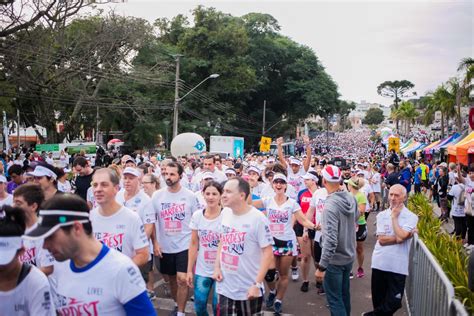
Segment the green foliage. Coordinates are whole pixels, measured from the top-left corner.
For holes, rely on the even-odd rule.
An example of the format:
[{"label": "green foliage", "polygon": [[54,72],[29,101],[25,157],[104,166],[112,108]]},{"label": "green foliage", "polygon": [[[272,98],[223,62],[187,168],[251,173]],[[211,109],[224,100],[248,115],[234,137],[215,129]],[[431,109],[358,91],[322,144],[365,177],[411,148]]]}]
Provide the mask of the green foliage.
[{"label": "green foliage", "polygon": [[417,227],[419,236],[436,259],[449,279],[452,283],[455,289],[455,295],[466,307],[469,311],[474,312],[474,292],[470,291],[468,284],[468,256],[461,242],[452,236],[441,230],[441,222],[437,218],[433,216],[433,210],[432,206],[425,196],[420,194],[416,194],[409,197],[408,208],[418,215],[419,219]]},{"label": "green foliage", "polygon": [[377,108],[370,108],[367,112],[365,117],[363,120],[363,124],[372,125],[378,125],[383,122],[384,118],[383,112],[381,109]]},{"label": "green foliage", "polygon": [[[1,85],[7,96],[0,99],[0,103],[20,108],[23,121],[47,127],[48,142],[57,142],[66,137],[70,140],[77,137],[84,131],[95,129],[97,104],[99,104],[100,129],[106,133],[112,130],[121,130],[127,135],[127,139],[135,144],[150,146],[158,133],[165,134],[164,119],[171,120],[174,97],[175,55],[181,54],[179,96],[183,96],[210,74],[220,74],[219,79],[207,81],[180,101],[179,132],[195,131],[206,137],[213,134],[227,134],[246,137],[248,146],[260,137],[263,105],[266,100],[266,116],[267,128],[284,119],[272,129],[269,136],[293,133],[294,126],[312,114],[327,118],[338,112],[343,119],[350,112],[351,104],[340,101],[337,85],[327,73],[313,50],[296,42],[281,34],[277,19],[268,14],[252,13],[238,17],[198,5],[193,11],[192,21],[180,14],[171,19],[161,18],[151,24],[139,18],[117,16],[113,14],[85,16],[48,28],[36,26],[1,40],[0,78],[9,78]],[[58,134],[55,125],[60,122],[65,123],[65,132]]]}]

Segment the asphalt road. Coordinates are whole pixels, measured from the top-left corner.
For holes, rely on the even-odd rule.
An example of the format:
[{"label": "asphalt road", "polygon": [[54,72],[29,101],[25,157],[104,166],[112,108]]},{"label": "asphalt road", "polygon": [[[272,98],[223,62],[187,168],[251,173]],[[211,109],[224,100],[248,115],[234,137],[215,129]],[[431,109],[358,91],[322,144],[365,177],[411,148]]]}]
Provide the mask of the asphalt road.
[{"label": "asphalt road", "polygon": [[[326,296],[321,296],[317,295],[314,280],[314,268],[311,268],[310,277],[311,282],[309,291],[305,293],[300,291],[301,279],[294,283],[291,280],[283,302],[283,315],[315,315],[322,316],[331,315],[326,305]],[[372,212],[368,219],[368,225],[369,233],[364,245],[365,257],[364,268],[366,276],[362,278],[355,278],[351,280],[351,300],[352,310],[351,315],[361,315],[361,313],[372,310],[370,283],[371,277],[371,257],[376,239],[374,235],[375,229],[374,223],[376,214]],[[166,286],[157,274],[155,282],[157,297],[154,304],[159,315],[168,315],[174,308],[173,302],[169,295],[164,290]],[[186,312],[187,315],[194,315],[194,310],[192,301],[188,301]],[[395,315],[397,316],[408,315],[404,300],[404,306]],[[273,311],[267,311],[265,315],[273,315]],[[211,311],[210,306],[207,310]],[[354,272],[355,275],[356,268],[355,267]]]}]

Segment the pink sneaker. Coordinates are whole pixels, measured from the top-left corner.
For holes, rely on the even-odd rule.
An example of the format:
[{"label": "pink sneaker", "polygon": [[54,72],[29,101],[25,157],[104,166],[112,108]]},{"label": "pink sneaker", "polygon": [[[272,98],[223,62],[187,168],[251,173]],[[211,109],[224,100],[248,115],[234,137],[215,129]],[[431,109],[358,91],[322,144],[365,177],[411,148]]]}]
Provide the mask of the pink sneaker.
[{"label": "pink sneaker", "polygon": [[363,268],[358,268],[356,276],[358,277],[356,278],[361,278],[365,276],[365,274]]}]

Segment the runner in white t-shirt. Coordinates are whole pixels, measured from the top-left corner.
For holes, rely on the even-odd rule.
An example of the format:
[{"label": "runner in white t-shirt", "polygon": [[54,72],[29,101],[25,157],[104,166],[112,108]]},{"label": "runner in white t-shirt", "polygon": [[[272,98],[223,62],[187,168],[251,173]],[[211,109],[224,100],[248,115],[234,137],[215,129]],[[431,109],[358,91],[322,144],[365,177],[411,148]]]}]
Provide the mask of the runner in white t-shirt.
[{"label": "runner in white t-shirt", "polygon": [[[203,193],[206,203],[206,207],[195,212],[192,217],[190,224],[192,231],[191,244],[190,242],[189,251],[187,281],[189,287],[194,289],[194,301],[195,311],[197,315],[205,315],[207,312],[207,303],[210,291],[214,284],[212,277],[214,270],[219,240],[219,234],[221,223],[221,208],[220,201],[222,193],[222,187],[218,182],[212,181],[205,184],[203,189]],[[217,297],[214,286],[214,291],[212,303],[214,315],[217,315]]]},{"label": "runner in white t-shirt", "polygon": [[[288,164],[283,154],[283,150],[282,146],[283,142],[283,138],[281,137],[277,139],[278,158],[280,162],[287,171],[288,184],[292,186],[295,190],[297,195],[297,193],[304,188],[304,181],[302,177],[309,171],[311,161],[312,157],[312,152],[308,136],[303,136],[303,140],[306,148],[306,157],[303,163],[298,158],[290,158]],[[296,196],[291,198],[296,199]]]},{"label": "runner in white t-shirt", "polygon": [[0,315],[12,315],[29,316],[27,315],[50,316],[55,315],[52,303],[50,286],[47,277],[36,267],[20,260],[24,252],[21,235],[25,232],[26,222],[26,217],[23,210],[19,207],[3,206],[0,211]]},{"label": "runner in white t-shirt", "polygon": [[106,168],[96,170],[94,174],[92,184],[95,200],[97,201],[98,207],[90,211],[90,219],[92,223],[95,238],[102,242],[107,246],[121,252],[132,259],[135,264],[140,267],[145,265],[149,259],[149,245],[143,224],[138,214],[116,202],[116,196],[119,190],[119,184],[120,180],[114,170]]},{"label": "runner in white t-shirt", "polygon": [[217,259],[213,277],[217,282],[217,292],[219,296],[218,308],[222,315],[236,314],[241,315],[259,315],[262,311],[264,288],[263,282],[268,271],[273,255],[271,246],[273,242],[270,232],[268,221],[264,214],[246,203],[250,193],[250,188],[247,182],[239,177],[227,181],[225,185],[222,200],[224,208],[222,212],[222,221]]},{"label": "runner in white t-shirt", "polygon": [[169,280],[172,296],[177,306],[178,316],[183,316],[188,293],[188,288],[186,283],[188,256],[188,249],[191,238],[191,229],[189,226],[193,213],[197,211],[198,203],[196,198],[193,192],[181,186],[180,182],[181,178],[185,176],[183,167],[178,163],[171,162],[167,165],[165,174],[166,182],[166,187],[154,193],[152,200],[146,211],[146,218],[145,223],[155,223],[158,245],[161,256],[155,259],[161,273],[169,276]]},{"label": "runner in white t-shirt", "polygon": [[457,170],[457,175],[459,183],[464,184],[464,200],[465,198],[464,211],[466,216],[467,232],[467,245],[474,245],[474,168],[472,165],[468,168],[468,172],[467,177],[463,177],[460,165],[458,163]]},{"label": "runner in white t-shirt", "polygon": [[9,206],[13,205],[13,197],[11,194],[7,193],[7,180],[5,176],[0,174],[0,206],[5,205],[9,205]]},{"label": "runner in white t-shirt", "polygon": [[[323,212],[328,193],[326,188],[320,188],[314,192],[310,203],[310,207],[306,215],[307,218],[312,221],[318,226],[319,230],[315,231],[313,252],[313,256],[316,267],[317,267],[321,258],[322,250],[321,245],[322,247],[322,222]],[[317,292],[319,295],[323,295],[325,293],[324,291],[322,282],[316,282]],[[308,238],[308,231],[304,231],[303,238]]]},{"label": "runner in white t-shirt", "polygon": [[294,256],[298,256],[296,235],[293,228],[295,219],[307,228],[314,229],[317,227],[309,220],[308,220],[302,212],[299,204],[294,200],[287,197],[285,193],[288,186],[286,176],[280,173],[276,173],[273,178],[273,186],[276,196],[253,202],[255,206],[259,208],[263,206],[265,209],[265,213],[270,223],[270,231],[274,241],[273,249],[274,261],[268,273],[273,274],[277,270],[279,274],[279,278],[278,283],[273,279],[268,278],[267,282],[270,292],[266,301],[266,308],[274,307],[276,313],[282,313],[282,301],[288,286],[290,266]]},{"label": "runner in white t-shirt", "polygon": [[[54,196],[45,203],[39,215],[42,219],[34,230],[30,231],[24,238],[35,239],[44,239],[44,246],[54,257],[56,261],[54,272],[50,277],[53,288],[53,294],[56,311],[59,315],[104,315],[108,316],[125,315],[157,315],[147,295],[145,285],[138,268],[129,257],[99,242],[94,236],[86,202],[77,195],[69,194]],[[95,193],[99,203],[103,202],[103,197],[98,194],[108,181],[102,181],[100,175],[108,175],[103,172],[97,172],[94,177]]]},{"label": "runner in white t-shirt", "polygon": [[[142,175],[140,170],[136,168],[126,167],[122,173],[124,187],[116,194],[116,201],[120,204],[138,214],[143,224],[145,221],[145,210],[151,201],[151,199],[141,188],[140,178]],[[148,276],[153,267],[153,259],[152,261],[153,247],[151,239],[154,228],[154,224],[144,224],[145,233],[149,243],[149,256],[148,261],[145,265],[140,267],[140,270],[144,279],[147,284],[149,299],[155,299],[154,286],[149,284],[149,280]]]},{"label": "runner in white t-shirt", "polygon": [[[28,183],[18,186],[14,193],[14,205],[21,208],[25,211],[26,221],[26,233],[35,228],[38,218],[37,214],[44,199],[44,195],[43,191],[39,185]],[[20,257],[20,262],[27,263],[34,265],[39,268],[42,272],[48,276],[53,272],[53,267],[54,259],[48,251],[43,248],[43,240],[31,240],[25,239],[23,242],[24,251]]]}]

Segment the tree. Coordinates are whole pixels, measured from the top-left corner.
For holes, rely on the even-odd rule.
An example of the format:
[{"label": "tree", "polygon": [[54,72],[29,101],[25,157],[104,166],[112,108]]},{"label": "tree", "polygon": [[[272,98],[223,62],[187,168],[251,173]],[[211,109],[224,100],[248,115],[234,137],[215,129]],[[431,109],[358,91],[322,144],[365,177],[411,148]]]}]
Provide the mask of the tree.
[{"label": "tree", "polygon": [[455,95],[449,91],[445,84],[442,84],[433,92],[428,93],[425,99],[425,103],[427,104],[425,115],[425,124],[427,125],[431,123],[430,117],[431,118],[434,116],[435,112],[440,111],[441,113],[441,137],[444,138],[445,136],[445,126],[448,126],[449,118],[454,116],[455,114],[456,95]]},{"label": "tree", "polygon": [[[111,82],[143,79],[143,74],[138,75],[125,70],[130,56],[146,41],[151,30],[147,22],[141,19],[120,17],[112,14],[106,17],[94,16],[75,20],[67,25],[57,25],[51,28],[39,25],[27,31],[20,31],[1,40],[2,46],[0,46],[2,71],[9,82],[15,86],[17,92],[10,97],[21,100],[18,105],[23,120],[34,127],[39,124],[47,129],[48,142],[59,142],[66,137],[69,141],[79,136],[82,131],[91,131],[96,125],[96,107],[99,106],[112,116],[115,108],[123,107],[132,98],[122,98],[111,103],[112,95],[101,95],[101,90]],[[61,121],[64,125],[64,130],[58,133],[56,125]]]},{"label": "tree", "polygon": [[405,135],[409,135],[411,128],[411,124],[414,123],[419,114],[416,110],[416,109],[413,103],[406,101],[402,101],[398,109],[394,111],[394,115],[397,119],[402,120],[405,124]]},{"label": "tree", "polygon": [[456,79],[455,86],[451,87],[456,88],[456,92],[457,124],[458,132],[462,131],[461,111],[461,107],[462,103],[466,104],[470,102],[469,101],[470,94],[474,86],[472,83],[474,76],[474,58],[469,57],[461,60],[457,70],[463,72],[463,77],[460,83]]},{"label": "tree", "polygon": [[66,20],[74,16],[84,7],[93,1],[77,0],[70,0],[66,1],[60,0],[32,0],[8,1],[5,3],[0,4],[0,25],[2,25],[2,29],[0,29],[0,38],[9,36],[21,31],[27,30],[39,25],[48,25],[65,24]]},{"label": "tree", "polygon": [[370,108],[367,112],[364,119],[363,120],[363,124],[372,125],[378,125],[383,122],[384,118],[383,112],[381,109],[377,108]]},{"label": "tree", "polygon": [[[414,89],[414,84],[407,80],[403,80],[399,81],[397,80],[395,81],[386,81],[380,84],[377,88],[377,93],[382,96],[390,98],[394,100],[394,104],[393,105],[396,111],[398,108],[399,103],[401,100],[401,98],[405,98],[416,94],[415,92],[409,93],[411,89]],[[398,120],[396,120],[396,129],[398,130],[399,126],[398,124]]]},{"label": "tree", "polygon": [[339,123],[341,131],[343,131],[347,128],[350,128],[350,123],[347,119],[350,112],[356,108],[356,106],[355,102],[341,100],[337,105],[336,112],[339,116]]}]

